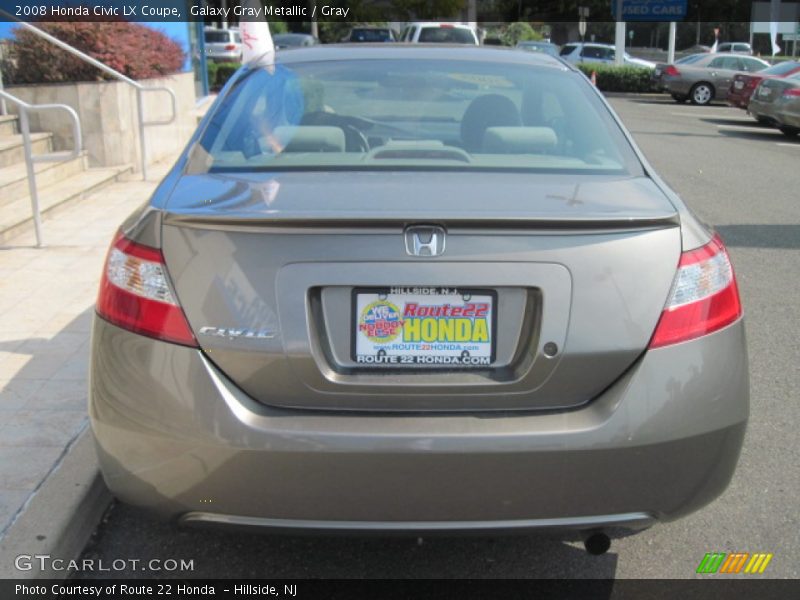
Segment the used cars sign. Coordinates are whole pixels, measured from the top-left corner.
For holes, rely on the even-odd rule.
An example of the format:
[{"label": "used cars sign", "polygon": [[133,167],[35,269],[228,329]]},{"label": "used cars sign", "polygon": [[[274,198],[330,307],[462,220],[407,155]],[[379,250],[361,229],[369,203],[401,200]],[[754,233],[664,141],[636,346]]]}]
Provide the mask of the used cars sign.
[{"label": "used cars sign", "polygon": [[[682,20],[686,17],[687,11],[687,0],[621,0],[622,8],[623,20],[628,21],[675,21]],[[611,4],[612,12],[612,16],[616,19],[617,2],[613,0]]]}]

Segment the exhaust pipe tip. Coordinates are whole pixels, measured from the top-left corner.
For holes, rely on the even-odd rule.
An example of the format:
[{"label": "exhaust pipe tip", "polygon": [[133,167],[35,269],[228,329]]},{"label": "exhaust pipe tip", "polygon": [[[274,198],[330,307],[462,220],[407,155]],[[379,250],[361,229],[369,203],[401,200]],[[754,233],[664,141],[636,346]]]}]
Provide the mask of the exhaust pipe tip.
[{"label": "exhaust pipe tip", "polygon": [[610,549],[611,543],[611,539],[605,533],[597,532],[588,536],[584,541],[585,550],[591,555],[598,556],[606,553]]}]

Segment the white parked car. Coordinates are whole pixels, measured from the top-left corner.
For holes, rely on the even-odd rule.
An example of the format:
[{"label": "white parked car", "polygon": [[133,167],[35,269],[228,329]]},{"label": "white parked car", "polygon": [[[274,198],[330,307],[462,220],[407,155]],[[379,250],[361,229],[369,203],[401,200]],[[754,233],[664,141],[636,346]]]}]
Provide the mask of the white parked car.
[{"label": "white parked car", "polygon": [[753,51],[751,46],[749,43],[741,42],[727,42],[718,44],[717,53],[731,53],[752,55]]},{"label": "white parked car", "polygon": [[417,43],[436,43],[480,45],[475,30],[471,27],[461,23],[433,22],[417,22],[408,24],[403,30],[400,37],[400,42]]},{"label": "white parked car", "polygon": [[243,53],[241,36],[238,28],[220,29],[207,26],[204,30],[204,39],[206,56],[209,61],[218,62],[241,62]]},{"label": "white parked car", "polygon": [[[587,63],[615,64],[616,50],[615,46],[609,44],[591,43],[571,43],[563,46],[560,52],[560,57],[574,64]],[[625,65],[654,69],[656,64],[649,61],[632,57],[626,52],[624,58]]]}]

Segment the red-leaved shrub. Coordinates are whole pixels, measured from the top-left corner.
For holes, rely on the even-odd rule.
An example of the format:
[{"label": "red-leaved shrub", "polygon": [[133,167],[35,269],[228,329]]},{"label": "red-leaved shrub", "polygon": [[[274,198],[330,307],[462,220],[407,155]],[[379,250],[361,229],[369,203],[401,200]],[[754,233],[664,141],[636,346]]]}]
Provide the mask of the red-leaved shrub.
[{"label": "red-leaved shrub", "polygon": [[[72,22],[36,22],[35,26],[133,79],[142,79],[163,76],[180,71],[185,59],[184,53],[179,44],[161,32],[140,24],[125,21],[101,22],[76,21]],[[4,68],[4,78],[9,84],[95,81],[111,77],[28,30],[20,27],[13,30],[14,39],[9,45],[8,56]]]}]

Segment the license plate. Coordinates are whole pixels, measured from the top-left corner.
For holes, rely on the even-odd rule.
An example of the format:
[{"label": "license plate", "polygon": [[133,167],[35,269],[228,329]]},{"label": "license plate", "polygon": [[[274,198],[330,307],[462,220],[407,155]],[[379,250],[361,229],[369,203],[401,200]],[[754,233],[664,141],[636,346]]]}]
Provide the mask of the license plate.
[{"label": "license plate", "polygon": [[352,358],[359,366],[393,368],[488,368],[495,361],[496,292],[492,290],[443,287],[399,287],[355,289],[353,293],[353,329]]},{"label": "license plate", "polygon": [[765,87],[761,87],[759,91],[759,96],[763,97],[767,97],[770,96],[771,92],[770,88]]},{"label": "license plate", "polygon": [[661,69],[657,68],[656,68],[654,72],[655,76],[657,77],[661,75]]},{"label": "license plate", "polygon": [[742,81],[735,81],[734,84],[735,89],[739,90],[743,89],[744,85],[744,82]]}]

